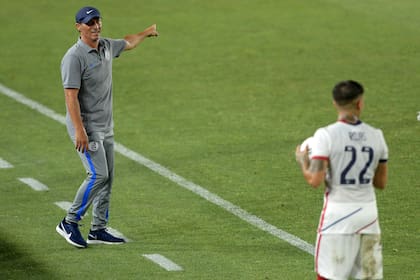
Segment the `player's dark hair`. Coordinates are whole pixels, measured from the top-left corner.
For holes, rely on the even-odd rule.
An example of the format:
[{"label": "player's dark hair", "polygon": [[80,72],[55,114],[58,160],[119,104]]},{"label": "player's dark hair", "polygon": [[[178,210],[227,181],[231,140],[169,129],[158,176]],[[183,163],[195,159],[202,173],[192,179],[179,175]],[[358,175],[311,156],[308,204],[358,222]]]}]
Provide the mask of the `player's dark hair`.
[{"label": "player's dark hair", "polygon": [[336,84],[332,92],[333,98],[336,103],[341,106],[351,103],[354,100],[363,94],[364,90],[362,85],[359,83],[355,81],[351,80],[345,80],[347,81],[342,81]]}]

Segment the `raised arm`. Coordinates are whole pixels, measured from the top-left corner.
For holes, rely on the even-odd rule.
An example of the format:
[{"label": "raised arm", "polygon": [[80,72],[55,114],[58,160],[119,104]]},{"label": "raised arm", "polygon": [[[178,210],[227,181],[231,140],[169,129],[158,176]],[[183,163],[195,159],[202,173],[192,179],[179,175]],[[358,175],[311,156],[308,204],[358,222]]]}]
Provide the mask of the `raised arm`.
[{"label": "raised arm", "polygon": [[328,160],[315,159],[309,160],[308,154],[308,150],[302,151],[300,149],[300,145],[298,145],[295,152],[296,160],[301,166],[302,173],[305,179],[308,184],[315,188],[319,187],[325,179],[326,171],[328,167]]},{"label": "raised arm", "polygon": [[84,152],[88,150],[88,137],[84,126],[82,121],[80,109],[80,105],[78,99],[79,89],[68,88],[64,89],[65,93],[65,99],[68,112],[69,112],[72,123],[75,130],[75,148],[80,152]]},{"label": "raised arm", "polygon": [[150,37],[156,37],[159,35],[156,29],[156,24],[153,24],[153,25],[147,28],[143,31],[139,33],[135,34],[127,35],[124,38],[127,43],[125,49],[126,50],[130,50],[136,48],[145,38]]}]

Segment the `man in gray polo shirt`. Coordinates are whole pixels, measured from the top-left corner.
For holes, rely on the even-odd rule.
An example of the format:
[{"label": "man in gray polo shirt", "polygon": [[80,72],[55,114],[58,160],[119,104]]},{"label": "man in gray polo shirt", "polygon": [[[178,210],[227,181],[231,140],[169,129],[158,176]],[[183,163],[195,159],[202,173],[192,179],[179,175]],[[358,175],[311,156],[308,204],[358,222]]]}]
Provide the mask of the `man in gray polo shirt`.
[{"label": "man in gray polo shirt", "polygon": [[[154,24],[138,34],[125,35],[124,39],[115,40],[100,37],[102,26],[101,16],[99,10],[93,7],[84,7],[76,13],[76,28],[80,35],[76,44],[71,47],[63,57],[61,65],[61,71],[67,111],[66,118],[68,132],[87,172],[87,177],[78,189],[73,203],[63,220],[57,225],[56,230],[69,243],[79,248],[86,248],[88,244],[122,244],[125,240],[111,234],[106,229],[111,190],[114,173],[114,149],[112,103],[112,60],[117,57],[125,50],[129,50],[138,46],[145,38],[159,35]],[[78,229],[78,223],[82,218],[91,204],[93,205],[91,229],[86,242]]]}]

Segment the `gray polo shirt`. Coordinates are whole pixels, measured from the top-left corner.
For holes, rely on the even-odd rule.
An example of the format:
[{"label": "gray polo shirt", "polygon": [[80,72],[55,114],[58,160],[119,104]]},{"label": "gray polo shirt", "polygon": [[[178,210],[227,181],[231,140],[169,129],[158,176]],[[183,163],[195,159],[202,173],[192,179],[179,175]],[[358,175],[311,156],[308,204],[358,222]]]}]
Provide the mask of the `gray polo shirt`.
[{"label": "gray polo shirt", "polygon": [[[119,56],[126,46],[126,42],[122,39],[118,40],[101,38],[99,42],[99,50],[92,48],[86,44],[79,38],[78,42],[69,49],[62,59],[61,68],[62,81],[64,88],[75,88],[79,89],[78,99],[80,104],[81,115],[84,126],[88,135],[95,133],[107,134],[112,133],[113,128],[112,105],[112,59]],[[68,111],[66,118],[69,132],[74,131]]]}]

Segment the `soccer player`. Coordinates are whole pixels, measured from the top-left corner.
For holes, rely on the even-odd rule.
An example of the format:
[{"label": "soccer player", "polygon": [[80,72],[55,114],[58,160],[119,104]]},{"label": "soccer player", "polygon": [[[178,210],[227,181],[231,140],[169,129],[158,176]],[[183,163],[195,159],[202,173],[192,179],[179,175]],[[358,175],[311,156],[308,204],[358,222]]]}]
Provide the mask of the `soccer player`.
[{"label": "soccer player", "polygon": [[[125,36],[124,39],[116,39],[101,38],[102,20],[99,10],[93,7],[83,7],[77,13],[75,17],[76,22],[75,26],[79,34],[79,40],[67,52],[62,59],[61,68],[62,81],[64,89],[67,112],[66,116],[67,128],[70,137],[73,142],[84,167],[87,173],[87,177],[78,189],[72,205],[63,220],[57,225],[56,230],[69,243],[80,248],[85,248],[88,244],[122,244],[125,240],[113,235],[106,230],[108,219],[111,190],[114,174],[114,139],[112,109],[112,60],[120,55],[123,51],[132,49],[138,46],[145,38],[158,36],[155,24],[139,33]],[[79,231],[78,224],[91,204],[93,207],[91,228],[86,242]]]},{"label": "soccer player", "polygon": [[350,80],[339,82],[333,89],[333,103],[338,113],[338,121],[316,131],[310,145],[311,153],[308,157],[308,149],[303,149],[298,145],[296,149],[296,160],[300,164],[303,175],[308,184],[315,188],[319,186],[325,181],[324,203],[319,222],[315,252],[315,269],[318,279],[347,279],[351,277],[358,279],[382,279],[382,253],[380,229],[378,218],[378,212],[374,188],[384,189],[387,182],[387,171],[388,149],[382,131],[361,121],[360,116],[364,106],[363,89],[362,85],[355,81]]}]

